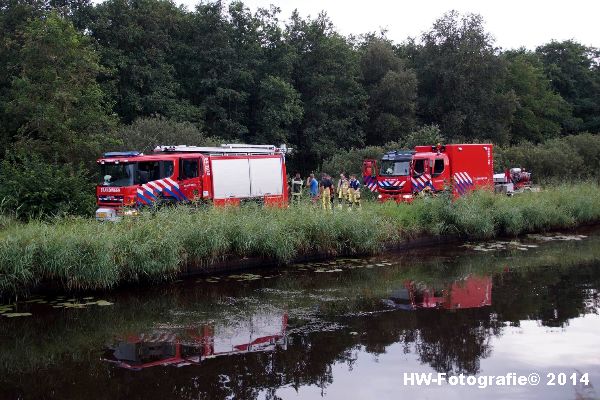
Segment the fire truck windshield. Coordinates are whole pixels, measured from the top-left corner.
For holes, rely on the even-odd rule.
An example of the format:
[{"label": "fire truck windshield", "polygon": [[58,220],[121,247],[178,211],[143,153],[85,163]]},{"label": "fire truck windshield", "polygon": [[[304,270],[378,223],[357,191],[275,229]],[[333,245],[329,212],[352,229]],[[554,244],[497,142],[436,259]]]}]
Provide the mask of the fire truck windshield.
[{"label": "fire truck windshield", "polygon": [[137,185],[164,178],[171,177],[174,170],[172,161],[143,161],[145,162],[127,163],[106,163],[101,165],[101,177],[103,186],[115,186],[119,187]]},{"label": "fire truck windshield", "polygon": [[381,166],[380,175],[385,176],[408,176],[410,167],[410,161],[403,161],[381,160]]},{"label": "fire truck windshield", "polygon": [[129,186],[133,185],[133,181],[134,171],[135,165],[128,163],[125,164],[119,163],[120,164],[112,163],[101,164],[101,184],[104,186],[116,186],[120,187],[125,186]]}]

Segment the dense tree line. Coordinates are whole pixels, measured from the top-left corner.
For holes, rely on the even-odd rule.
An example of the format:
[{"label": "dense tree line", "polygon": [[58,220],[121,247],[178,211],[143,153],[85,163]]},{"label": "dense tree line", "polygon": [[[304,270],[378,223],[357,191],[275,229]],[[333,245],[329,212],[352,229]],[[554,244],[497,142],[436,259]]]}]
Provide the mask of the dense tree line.
[{"label": "dense tree line", "polygon": [[94,5],[88,0],[0,0],[0,156],[6,164],[23,163],[34,154],[37,162],[71,165],[72,170],[91,163],[104,150],[156,145],[153,141],[194,144],[230,141],[279,144],[284,142],[296,150],[289,161],[294,169],[305,171],[321,168],[323,161],[341,150],[415,141],[415,133],[436,125],[447,142],[485,140],[504,145],[528,142],[536,144],[562,136],[585,132],[600,133],[600,51],[573,41],[549,42],[532,51],[525,49],[499,50],[479,15],[447,12],[419,37],[395,44],[381,32],[347,37],[340,34],[325,14],[303,19],[296,11],[287,19],[274,7],[252,12],[240,2],[202,2],[190,11],[168,0],[108,0]]}]

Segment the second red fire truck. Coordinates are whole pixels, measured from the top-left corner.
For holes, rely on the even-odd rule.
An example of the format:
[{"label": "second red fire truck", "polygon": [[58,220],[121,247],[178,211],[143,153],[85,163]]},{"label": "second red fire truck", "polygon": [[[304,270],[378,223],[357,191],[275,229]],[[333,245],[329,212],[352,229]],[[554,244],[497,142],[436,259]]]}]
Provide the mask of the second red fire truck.
[{"label": "second red fire truck", "polygon": [[365,186],[377,193],[380,201],[391,200],[409,202],[417,195],[424,192],[434,192],[448,191],[452,193],[454,197],[458,197],[478,188],[494,188],[493,165],[493,144],[451,144],[432,146],[416,146],[412,151],[393,151],[385,154],[381,160],[365,160],[363,164],[363,175]]}]

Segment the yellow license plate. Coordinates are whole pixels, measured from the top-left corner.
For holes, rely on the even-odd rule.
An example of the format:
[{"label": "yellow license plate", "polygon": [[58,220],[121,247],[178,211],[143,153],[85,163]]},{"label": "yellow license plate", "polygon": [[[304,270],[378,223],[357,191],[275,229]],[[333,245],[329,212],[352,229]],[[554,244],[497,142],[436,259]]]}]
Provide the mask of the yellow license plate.
[{"label": "yellow license plate", "polygon": [[98,218],[105,218],[107,217],[107,213],[101,212],[102,213],[98,213]]}]

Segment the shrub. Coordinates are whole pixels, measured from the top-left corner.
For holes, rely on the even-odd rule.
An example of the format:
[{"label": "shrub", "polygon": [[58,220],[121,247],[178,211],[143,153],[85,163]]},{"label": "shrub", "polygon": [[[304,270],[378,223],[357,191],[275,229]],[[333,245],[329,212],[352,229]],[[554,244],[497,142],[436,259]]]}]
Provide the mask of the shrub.
[{"label": "shrub", "polygon": [[542,181],[551,179],[570,180],[579,179],[596,178],[600,177],[600,136],[586,133],[560,138],[552,139],[540,144],[523,143],[518,145],[507,147],[495,147],[495,153],[496,165],[498,170],[510,167],[524,167],[533,172],[535,180]]},{"label": "shrub", "polygon": [[83,166],[77,167],[67,164],[47,163],[36,155],[14,154],[4,159],[0,165],[0,200],[2,204],[2,211],[12,214],[21,220],[31,218],[43,218],[51,216],[74,215],[91,215],[95,204],[94,187],[91,183],[86,170]]},{"label": "shrub", "polygon": [[405,141],[393,142],[389,142],[382,146],[369,146],[359,149],[354,148],[340,151],[324,161],[322,170],[336,176],[341,172],[349,174],[356,174],[360,179],[362,168],[362,162],[366,159],[380,159],[385,152],[393,150],[410,149],[417,145],[432,145],[445,141],[437,125],[428,125],[422,127],[416,131],[411,132],[407,137]]},{"label": "shrub", "polygon": [[131,124],[123,126],[117,131],[117,138],[123,143],[119,149],[124,150],[135,150],[147,153],[159,145],[194,145],[199,146],[204,145],[208,146],[215,145],[220,143],[220,139],[207,137],[199,126],[189,122],[179,122],[159,116],[152,117],[143,117],[136,120]]}]

